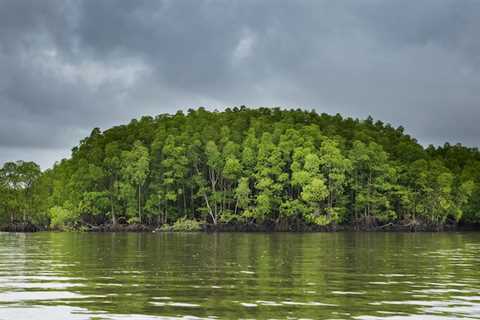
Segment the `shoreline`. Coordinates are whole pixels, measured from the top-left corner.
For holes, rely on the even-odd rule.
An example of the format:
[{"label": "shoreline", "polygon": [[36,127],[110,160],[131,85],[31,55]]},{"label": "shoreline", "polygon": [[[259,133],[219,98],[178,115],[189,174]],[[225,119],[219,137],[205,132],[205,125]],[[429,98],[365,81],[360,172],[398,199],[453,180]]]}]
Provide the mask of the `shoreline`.
[{"label": "shoreline", "polygon": [[280,233],[284,232],[297,233],[323,233],[346,232],[389,232],[393,233],[400,232],[418,233],[427,232],[455,232],[480,231],[480,224],[447,224],[439,226],[433,226],[424,224],[408,225],[396,223],[390,223],[378,226],[352,225],[332,225],[328,226],[308,225],[292,225],[285,227],[280,225],[268,224],[203,224],[199,230],[181,230],[163,229],[156,226],[152,226],[143,224],[121,224],[115,225],[109,224],[94,226],[93,225],[67,229],[58,229],[38,226],[29,223],[25,224],[21,223],[0,226],[0,232],[26,233],[45,232],[76,232],[99,233],[111,233],[115,232],[126,233],[167,233],[184,232],[221,233]]}]

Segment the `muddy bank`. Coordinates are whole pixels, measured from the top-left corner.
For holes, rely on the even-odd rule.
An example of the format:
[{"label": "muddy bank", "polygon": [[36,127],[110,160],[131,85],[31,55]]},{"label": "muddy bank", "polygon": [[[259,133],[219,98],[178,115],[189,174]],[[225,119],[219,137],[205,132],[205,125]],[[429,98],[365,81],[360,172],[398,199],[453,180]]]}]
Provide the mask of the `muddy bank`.
[{"label": "muddy bank", "polygon": [[[432,225],[421,223],[400,223],[390,223],[382,225],[367,225],[363,224],[351,225],[331,225],[325,226],[302,224],[277,224],[271,223],[257,224],[253,223],[245,224],[237,224],[233,223],[223,224],[202,224],[200,232],[304,232],[337,232],[341,231],[358,232],[435,232],[470,231],[480,231],[480,224],[456,224]],[[19,223],[15,224],[9,224],[0,226],[0,231],[7,232],[27,232],[50,231],[96,232],[171,232],[171,229],[160,228],[156,226],[140,224],[122,224],[84,225],[66,230],[51,229],[46,227],[39,226],[29,223]],[[181,232],[182,230],[175,230]]]},{"label": "muddy bank", "polygon": [[0,227],[0,231],[5,232],[36,232],[41,231],[46,229],[31,223],[13,223],[11,224],[1,225]]},{"label": "muddy bank", "polygon": [[[464,231],[480,231],[480,224],[463,224],[449,223],[442,225],[434,225],[423,223],[400,222],[394,223],[371,225],[362,224],[350,225],[333,225],[323,226],[298,223],[297,224],[269,223],[257,224],[253,223],[243,224],[236,223],[212,224],[202,224],[200,232],[339,232],[343,231],[354,232],[358,231],[363,232],[441,232]],[[87,228],[83,228],[83,231],[96,232],[172,232],[172,229],[164,228],[148,225],[136,224],[132,225],[120,224],[115,225],[108,224],[99,226],[91,226]],[[175,230],[180,232],[189,230]]]}]

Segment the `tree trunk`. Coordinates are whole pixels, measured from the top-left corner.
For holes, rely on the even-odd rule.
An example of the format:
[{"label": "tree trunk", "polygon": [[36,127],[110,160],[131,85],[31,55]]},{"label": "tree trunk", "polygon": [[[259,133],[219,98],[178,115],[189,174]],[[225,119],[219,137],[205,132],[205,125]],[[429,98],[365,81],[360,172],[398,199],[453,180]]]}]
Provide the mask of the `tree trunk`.
[{"label": "tree trunk", "polygon": [[114,201],[112,196],[111,201],[111,214],[112,222],[113,226],[116,226],[117,224],[117,220],[114,208]]},{"label": "tree trunk", "polygon": [[213,212],[208,200],[208,198],[206,194],[207,193],[204,193],[204,197],[208,210],[214,224],[215,226],[217,223],[216,214],[216,210],[215,213]]},{"label": "tree trunk", "polygon": [[182,184],[182,189],[183,205],[183,213],[186,217],[187,213],[187,207],[186,198],[186,194],[185,190],[186,192],[185,186],[186,185]]},{"label": "tree trunk", "polygon": [[138,188],[138,207],[139,221],[140,225],[142,223],[142,219],[141,206],[141,186],[139,183]]}]

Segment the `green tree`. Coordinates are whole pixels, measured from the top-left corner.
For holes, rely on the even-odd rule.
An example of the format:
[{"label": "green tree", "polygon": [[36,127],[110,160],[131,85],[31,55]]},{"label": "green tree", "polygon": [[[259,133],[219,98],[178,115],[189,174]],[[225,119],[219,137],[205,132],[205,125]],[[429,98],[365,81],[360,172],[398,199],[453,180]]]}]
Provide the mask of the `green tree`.
[{"label": "green tree", "polygon": [[346,186],[347,186],[347,175],[351,168],[351,162],[342,153],[336,141],[327,138],[321,143],[320,152],[320,161],[321,171],[324,176],[328,193],[327,202],[327,212],[331,215],[337,217],[337,221],[342,219],[340,217],[344,215],[345,211],[345,197],[342,197]]},{"label": "green tree", "polygon": [[119,185],[121,177],[121,168],[122,164],[121,159],[121,151],[120,146],[118,142],[111,142],[105,146],[105,157],[103,161],[104,169],[106,173],[107,181],[107,195],[110,200],[110,215],[112,223],[115,226],[117,223],[117,212],[119,205],[120,200]]},{"label": "green tree", "polygon": [[359,222],[359,214],[363,212],[363,221],[368,225],[374,223],[372,220],[388,221],[396,218],[396,213],[392,210],[391,203],[391,194],[394,189],[394,185],[396,177],[396,172],[393,166],[391,166],[388,160],[388,155],[381,146],[373,142],[366,144],[355,140],[349,156],[353,166],[352,178],[353,203],[356,221]]},{"label": "green tree", "polygon": [[295,149],[293,158],[294,160],[291,167],[292,173],[292,185],[300,189],[300,199],[307,205],[301,206],[295,200],[286,206],[291,210],[292,207],[298,210],[304,210],[301,213],[308,222],[323,225],[336,221],[337,217],[332,215],[332,212],[324,211],[324,201],[328,195],[328,190],[323,177],[320,171],[321,160],[310,148],[300,148]]},{"label": "green tree", "polygon": [[128,185],[123,185],[123,193],[128,197],[135,188],[137,189],[138,211],[138,217],[140,224],[142,221],[142,188],[147,178],[149,171],[149,154],[148,150],[140,141],[136,141],[131,151],[124,151],[122,154],[122,175]]}]

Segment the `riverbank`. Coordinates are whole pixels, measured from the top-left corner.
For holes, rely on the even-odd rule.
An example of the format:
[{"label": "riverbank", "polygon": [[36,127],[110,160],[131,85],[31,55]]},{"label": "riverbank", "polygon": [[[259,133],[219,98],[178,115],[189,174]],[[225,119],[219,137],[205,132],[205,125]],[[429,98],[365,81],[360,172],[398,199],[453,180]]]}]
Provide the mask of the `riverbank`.
[{"label": "riverbank", "polygon": [[0,231],[7,232],[32,232],[45,231],[49,231],[46,229],[38,226],[31,223],[12,223],[14,224],[10,224],[0,225]]},{"label": "riverbank", "polygon": [[444,232],[467,231],[480,231],[480,224],[455,224],[453,223],[437,226],[420,223],[390,223],[382,225],[331,225],[325,226],[301,224],[289,224],[291,225],[269,223],[259,224],[252,223],[248,224],[236,224],[232,223],[218,224],[199,224],[197,228],[176,228],[173,226],[166,226],[160,227],[142,224],[122,224],[84,225],[67,229],[58,229],[39,226],[29,223],[20,223],[16,224],[0,225],[0,231],[5,232],[21,232],[58,231],[87,232],[150,232],[206,232],[210,233],[217,232],[319,232],[382,232]]}]

